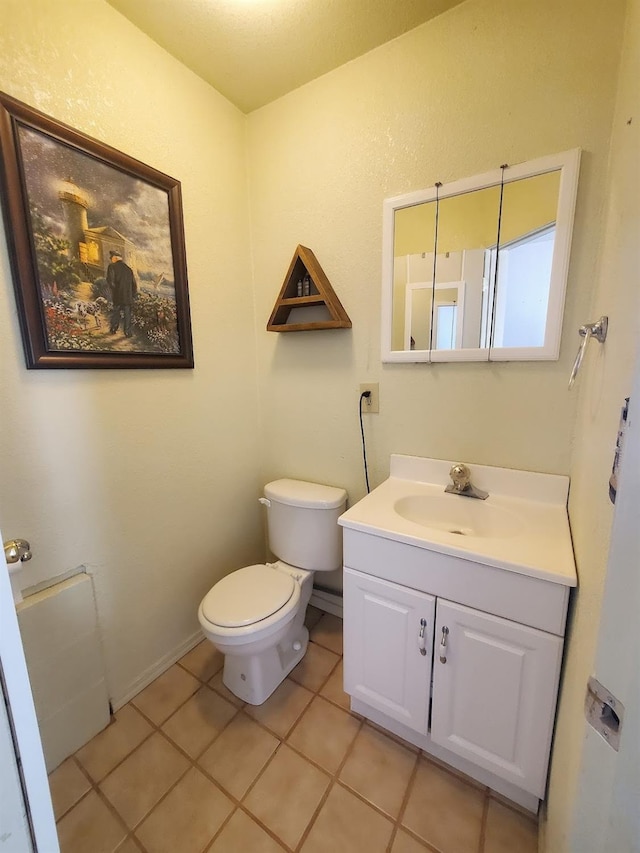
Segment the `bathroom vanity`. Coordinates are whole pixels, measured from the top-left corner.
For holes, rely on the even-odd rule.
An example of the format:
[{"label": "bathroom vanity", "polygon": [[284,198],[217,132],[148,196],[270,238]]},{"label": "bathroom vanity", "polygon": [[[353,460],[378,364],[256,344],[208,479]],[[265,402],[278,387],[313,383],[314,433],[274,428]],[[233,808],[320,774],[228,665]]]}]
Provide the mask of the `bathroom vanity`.
[{"label": "bathroom vanity", "polygon": [[352,709],[534,812],[544,796],[562,656],[569,592],[577,581],[566,508],[568,477],[471,465],[473,485],[490,493],[486,501],[445,492],[452,462],[393,455],[389,479],[341,516],[344,538],[344,680]]}]

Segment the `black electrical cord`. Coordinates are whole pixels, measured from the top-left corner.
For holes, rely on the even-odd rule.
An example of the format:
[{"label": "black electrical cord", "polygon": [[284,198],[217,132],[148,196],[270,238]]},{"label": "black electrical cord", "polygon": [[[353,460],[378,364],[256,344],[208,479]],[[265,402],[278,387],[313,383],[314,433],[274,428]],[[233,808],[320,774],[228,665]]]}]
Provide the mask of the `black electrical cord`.
[{"label": "black electrical cord", "polygon": [[370,491],[367,462],[365,437],[363,423],[363,412],[362,405],[363,399],[368,399],[371,395],[371,391],[368,390],[361,393],[359,400],[359,414],[362,443],[363,461],[367,493],[371,492]]}]

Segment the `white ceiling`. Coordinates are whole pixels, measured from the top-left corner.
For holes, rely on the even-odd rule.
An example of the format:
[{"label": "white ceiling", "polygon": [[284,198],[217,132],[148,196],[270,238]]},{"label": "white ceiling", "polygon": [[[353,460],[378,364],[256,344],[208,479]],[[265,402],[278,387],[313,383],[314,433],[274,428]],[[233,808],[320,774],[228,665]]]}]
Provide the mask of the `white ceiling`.
[{"label": "white ceiling", "polygon": [[107,0],[110,4],[166,50],[223,94],[244,112],[249,112],[357,57],[459,4],[463,0]]}]

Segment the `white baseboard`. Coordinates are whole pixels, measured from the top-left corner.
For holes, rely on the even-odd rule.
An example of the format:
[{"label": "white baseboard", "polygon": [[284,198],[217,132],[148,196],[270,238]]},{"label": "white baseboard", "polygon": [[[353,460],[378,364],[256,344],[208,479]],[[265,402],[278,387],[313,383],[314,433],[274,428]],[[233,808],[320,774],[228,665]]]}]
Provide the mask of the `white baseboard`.
[{"label": "white baseboard", "polygon": [[130,684],[121,696],[109,698],[114,712],[121,708],[140,692],[198,644],[204,637],[203,633],[199,630],[178,647],[157,661]]},{"label": "white baseboard", "polygon": [[326,590],[318,589],[314,587],[312,593],[310,600],[311,605],[319,609],[332,614],[341,619],[343,618],[343,599],[341,595]]}]

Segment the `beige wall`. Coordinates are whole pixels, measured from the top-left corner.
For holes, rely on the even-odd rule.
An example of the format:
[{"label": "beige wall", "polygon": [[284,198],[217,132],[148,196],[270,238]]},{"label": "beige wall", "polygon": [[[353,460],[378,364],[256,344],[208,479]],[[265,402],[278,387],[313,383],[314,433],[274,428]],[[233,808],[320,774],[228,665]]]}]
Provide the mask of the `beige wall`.
[{"label": "beige wall", "polygon": [[[193,636],[197,601],[217,575],[260,556],[261,524],[254,498],[265,479],[285,475],[344,485],[355,502],[364,492],[357,411],[359,382],[379,381],[381,412],[366,421],[372,486],[386,477],[392,451],[573,475],[571,510],[581,583],[564,683],[550,795],[548,837],[563,851],[581,750],[575,723],[593,654],[611,512],[605,486],[632,343],[632,276],[616,267],[616,236],[623,211],[613,195],[601,261],[601,211],[609,191],[607,165],[624,3],[593,0],[471,0],[432,22],[246,117],[149,41],[101,0],[4,0],[0,5],[0,89],[182,180],[196,366],[195,371],[25,371],[6,247],[0,243],[0,388],[3,404],[0,450],[4,484],[0,520],[5,534],[30,536],[36,555],[23,574],[28,585],[84,564],[95,574],[112,697],[123,695],[155,664]],[[557,363],[380,365],[379,338],[382,201],[387,197],[578,146],[583,154],[561,358]],[[351,331],[274,334],[264,328],[297,243],[312,247],[354,323]],[[591,352],[577,394],[565,389],[581,324],[605,310],[616,320],[606,351]],[[623,157],[613,171],[623,201]],[[576,453],[570,461],[577,405]]]},{"label": "beige wall", "polygon": [[138,685],[148,671],[190,639],[198,629],[196,604],[219,575],[262,556],[262,535],[257,504],[258,472],[255,354],[245,162],[245,116],[149,40],[102,0],[1,0],[0,5],[0,89],[182,181],[196,370],[130,371],[25,370],[4,233],[0,239],[0,385],[2,403],[0,520],[5,536],[29,537],[35,556],[23,572],[23,587],[85,564],[94,573],[111,696],[117,700]]},{"label": "beige wall", "polygon": [[[579,775],[584,765],[586,744],[583,709],[587,679],[593,672],[613,513],[607,487],[623,398],[630,395],[634,362],[640,337],[640,289],[638,285],[640,217],[640,129],[637,121],[640,116],[640,0],[630,0],[624,29],[625,39],[613,128],[605,224],[601,233],[601,250],[595,275],[596,289],[589,315],[592,320],[605,313],[609,318],[609,334],[604,348],[593,345],[578,385],[579,396],[571,474],[572,482],[569,509],[580,579],[566,657],[549,792],[547,849],[552,853],[570,850],[582,853],[602,853],[600,833],[607,834],[604,826],[595,826],[593,821],[602,820],[602,803],[608,803],[611,791],[606,784],[607,774],[596,769],[588,783],[590,796],[598,802],[598,809],[585,814],[573,809]],[[634,730],[631,716],[623,736],[619,763],[626,761],[637,777],[638,730]],[[637,650],[609,635],[616,656],[637,655]],[[617,696],[630,710],[634,705],[632,693]],[[618,570],[637,573],[638,565],[622,565]],[[600,767],[604,772],[611,759],[606,755]],[[588,809],[589,803],[585,796],[581,809]],[[591,771],[598,767],[591,754]],[[633,631],[632,626],[621,626],[621,630]]]},{"label": "beige wall", "polygon": [[[596,0],[544,1],[472,0],[429,23],[249,115],[249,161],[259,380],[261,403],[264,478],[281,472],[345,486],[353,502],[364,494],[357,409],[359,382],[380,382],[380,414],[365,417],[372,485],[386,477],[391,451],[558,473],[568,473],[577,396],[567,392],[567,379],[579,340],[576,329],[588,318],[603,199],[623,6],[622,0],[604,7]],[[466,176],[575,147],[584,149],[560,361],[548,363],[395,365],[380,363],[380,290],[382,199]],[[312,247],[352,320],[354,330],[278,334],[263,331],[297,243]]]},{"label": "beige wall", "polygon": [[[557,211],[560,180],[560,172],[556,171],[505,184],[501,218],[500,216],[500,186],[495,186],[443,199],[439,204],[437,254],[495,246],[498,239],[498,221],[500,217],[500,240],[502,245],[555,221]],[[435,200],[396,211],[394,215],[394,256],[432,252],[435,239]]]}]

